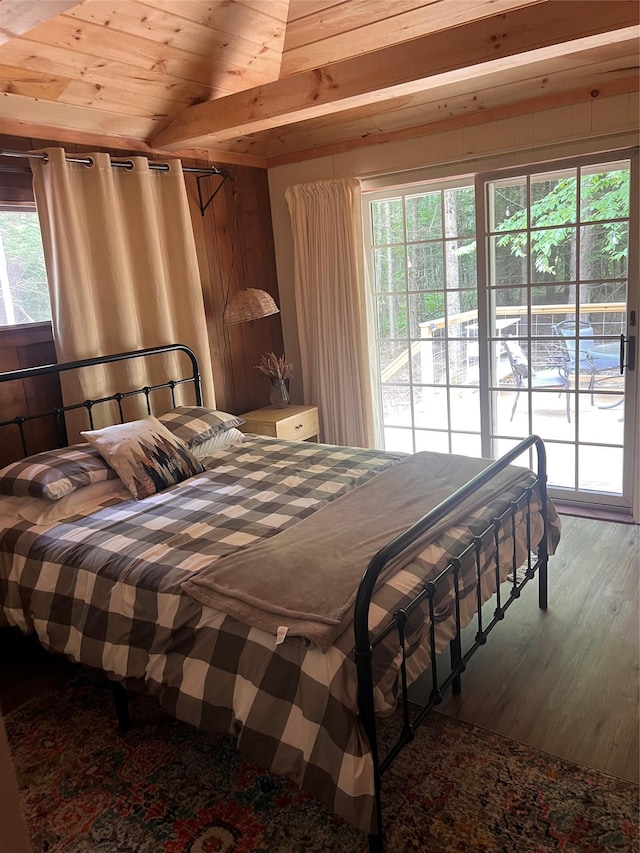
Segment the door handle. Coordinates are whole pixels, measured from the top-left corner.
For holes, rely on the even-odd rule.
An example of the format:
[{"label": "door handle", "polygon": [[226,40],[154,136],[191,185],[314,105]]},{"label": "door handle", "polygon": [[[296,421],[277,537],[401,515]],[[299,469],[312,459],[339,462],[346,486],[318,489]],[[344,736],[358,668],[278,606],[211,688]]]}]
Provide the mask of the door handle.
[{"label": "door handle", "polygon": [[[623,374],[625,367],[629,370],[635,370],[635,336],[631,335],[626,338],[624,334],[621,334],[620,339],[620,374]],[[625,354],[627,360],[625,364]]]}]

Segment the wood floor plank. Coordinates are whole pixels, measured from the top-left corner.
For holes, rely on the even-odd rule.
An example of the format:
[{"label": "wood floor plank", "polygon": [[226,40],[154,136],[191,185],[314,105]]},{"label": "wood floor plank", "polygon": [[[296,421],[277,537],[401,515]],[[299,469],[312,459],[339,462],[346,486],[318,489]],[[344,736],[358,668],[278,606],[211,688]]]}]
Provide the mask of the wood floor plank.
[{"label": "wood floor plank", "polygon": [[459,697],[448,696],[438,710],[560,757],[634,782],[639,780],[639,612],[640,530],[638,526],[563,516],[562,541],[550,564],[549,607],[546,613],[538,609],[536,584],[529,584],[522,598],[509,610],[504,623],[496,627],[485,646],[476,653],[463,677],[463,691]]}]

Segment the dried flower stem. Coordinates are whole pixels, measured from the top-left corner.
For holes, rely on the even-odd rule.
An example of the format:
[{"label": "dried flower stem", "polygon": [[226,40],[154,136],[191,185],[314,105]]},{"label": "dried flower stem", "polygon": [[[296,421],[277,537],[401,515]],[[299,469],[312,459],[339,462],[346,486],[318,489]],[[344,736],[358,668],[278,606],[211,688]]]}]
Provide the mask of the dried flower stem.
[{"label": "dried flower stem", "polygon": [[272,351],[268,354],[261,356],[260,364],[256,365],[256,368],[271,379],[279,379],[284,380],[293,376],[293,369],[292,364],[286,361],[284,355],[277,357]]}]

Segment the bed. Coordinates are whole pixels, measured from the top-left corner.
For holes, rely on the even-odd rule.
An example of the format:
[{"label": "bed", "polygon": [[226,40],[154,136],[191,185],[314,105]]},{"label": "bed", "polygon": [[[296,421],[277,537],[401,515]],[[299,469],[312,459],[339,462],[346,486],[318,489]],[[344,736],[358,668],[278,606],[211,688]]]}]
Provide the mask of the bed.
[{"label": "bed", "polygon": [[[538,575],[540,608],[547,607],[547,564],[561,533],[557,513],[547,497],[544,445],[533,435],[496,462],[433,454],[408,455],[240,434],[240,418],[202,407],[195,354],[182,345],[171,346],[1,374],[0,382],[13,382],[133,359],[144,361],[174,353],[184,356],[180,376],[54,410],[62,449],[29,455],[29,426],[42,412],[0,422],[0,431],[19,435],[23,458],[0,472],[0,623],[37,635],[43,647],[105,672],[114,685],[122,728],[128,724],[124,689],[150,691],[170,714],[202,729],[233,734],[242,753],[268,770],[291,779],[369,837],[370,851],[384,850],[383,776],[447,689],[459,692],[464,669],[529,581]],[[145,443],[143,467],[131,467],[131,431],[152,429],[159,444]],[[66,411],[86,413],[87,425],[79,443],[67,448]],[[429,679],[429,698],[417,711],[410,692],[417,680]],[[115,410],[114,427],[95,428],[94,415],[102,404]],[[123,403],[133,397],[142,399],[143,415],[128,424]],[[398,722],[397,735],[382,748],[380,733],[388,716]]]}]

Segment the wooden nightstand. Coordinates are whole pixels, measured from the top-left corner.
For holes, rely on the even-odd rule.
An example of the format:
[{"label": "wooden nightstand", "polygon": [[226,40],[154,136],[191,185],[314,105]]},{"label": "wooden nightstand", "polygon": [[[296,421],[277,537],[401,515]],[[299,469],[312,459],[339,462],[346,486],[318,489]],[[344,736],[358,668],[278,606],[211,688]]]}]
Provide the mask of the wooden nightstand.
[{"label": "wooden nightstand", "polygon": [[319,429],[318,410],[317,406],[289,405],[283,408],[265,407],[248,412],[241,415],[246,422],[239,427],[243,432],[275,437],[288,440],[309,440],[317,442],[319,438]]}]

